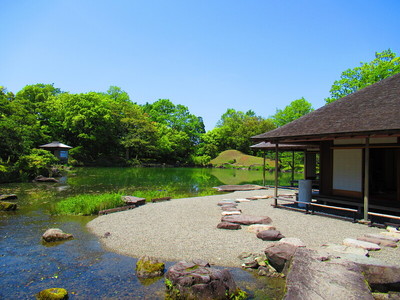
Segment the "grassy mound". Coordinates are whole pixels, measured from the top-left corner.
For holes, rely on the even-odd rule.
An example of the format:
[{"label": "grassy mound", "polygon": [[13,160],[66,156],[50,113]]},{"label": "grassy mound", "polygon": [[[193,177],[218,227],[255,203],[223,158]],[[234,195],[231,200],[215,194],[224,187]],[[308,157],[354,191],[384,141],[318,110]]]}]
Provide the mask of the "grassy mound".
[{"label": "grassy mound", "polygon": [[[212,160],[211,159],[211,164],[215,166],[230,165],[237,167],[248,167],[257,165],[262,166],[263,164],[263,158],[244,154],[242,152],[235,150],[227,150],[219,154],[219,156]],[[274,166],[274,162],[267,159],[265,165]]]}]

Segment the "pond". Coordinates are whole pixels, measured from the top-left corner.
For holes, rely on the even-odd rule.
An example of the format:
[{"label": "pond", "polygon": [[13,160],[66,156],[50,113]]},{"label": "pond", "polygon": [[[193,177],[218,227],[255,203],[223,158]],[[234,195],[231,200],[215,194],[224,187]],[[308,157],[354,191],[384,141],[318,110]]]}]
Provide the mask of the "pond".
[{"label": "pond", "polygon": [[[164,299],[164,282],[162,278],[154,283],[142,282],[135,276],[136,259],[105,251],[96,237],[87,231],[85,225],[95,217],[59,216],[51,216],[49,212],[53,204],[67,197],[83,193],[120,192],[133,195],[135,191],[150,189],[159,189],[174,192],[184,191],[193,196],[214,186],[225,184],[262,184],[262,173],[257,171],[217,169],[175,168],[78,168],[57,183],[16,183],[0,185],[0,194],[17,194],[19,209],[15,212],[0,212],[0,276],[1,280],[0,299],[32,299],[36,293],[44,289],[54,287],[64,287],[69,291],[71,299]],[[282,288],[280,282],[256,277],[253,273],[237,268],[229,268],[239,286],[250,293],[252,299],[279,299]],[[74,235],[75,239],[51,247],[41,244],[41,236],[45,230],[52,227],[59,228]],[[289,183],[290,174],[282,174],[281,183]],[[273,174],[267,174],[267,184],[273,184]],[[166,262],[166,267],[169,267],[176,262]]]}]

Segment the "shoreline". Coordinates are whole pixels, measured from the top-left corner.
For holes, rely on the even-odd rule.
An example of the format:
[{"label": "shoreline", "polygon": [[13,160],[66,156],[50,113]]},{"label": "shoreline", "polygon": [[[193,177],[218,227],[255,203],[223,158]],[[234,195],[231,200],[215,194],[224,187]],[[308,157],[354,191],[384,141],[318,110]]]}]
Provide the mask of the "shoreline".
[{"label": "shoreline", "polygon": [[[270,242],[258,239],[255,233],[248,232],[246,225],[239,230],[231,230],[217,229],[217,225],[221,219],[221,210],[217,203],[225,199],[240,199],[252,196],[264,196],[273,194],[273,188],[265,190],[241,191],[219,195],[177,199],[156,203],[149,203],[131,210],[100,216],[92,220],[86,225],[90,232],[98,237],[103,247],[109,251],[137,258],[146,255],[152,256],[165,261],[174,261],[200,259],[207,261],[214,265],[228,267],[241,267],[241,261],[237,258],[241,252],[252,252],[261,253]],[[308,248],[314,248],[329,243],[341,244],[345,238],[356,238],[367,233],[381,233],[382,229],[339,219],[316,215],[310,215],[295,211],[271,207],[273,199],[261,199],[237,204],[243,215],[267,216],[272,219],[272,225],[286,237],[293,237],[298,238],[304,242]],[[370,256],[388,263],[400,265],[400,252],[395,248],[385,248],[379,251],[370,251]],[[294,191],[280,189],[279,193],[289,194]]]}]

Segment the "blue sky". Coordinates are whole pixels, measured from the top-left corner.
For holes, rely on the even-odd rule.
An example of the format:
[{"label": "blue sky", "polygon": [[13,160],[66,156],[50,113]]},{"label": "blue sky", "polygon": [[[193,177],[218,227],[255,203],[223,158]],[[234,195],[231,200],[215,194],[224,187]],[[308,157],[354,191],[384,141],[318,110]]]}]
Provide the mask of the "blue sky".
[{"label": "blue sky", "polygon": [[170,99],[173,103],[186,105],[192,113],[203,118],[207,130],[211,130],[228,107],[242,111],[252,110],[262,117],[268,117],[294,100],[304,97],[316,108],[322,106],[333,82],[339,78],[342,71],[373,59],[374,53],[390,48],[400,56],[400,1],[396,0],[338,0],[334,1],[316,0],[197,0],[149,0],[145,1],[99,0],[0,0],[0,35],[2,39],[0,50],[0,85],[15,93],[28,84],[50,83],[64,91],[83,93],[91,91],[105,92],[111,85],[119,86],[128,93],[133,101],[142,104],[160,99]]}]

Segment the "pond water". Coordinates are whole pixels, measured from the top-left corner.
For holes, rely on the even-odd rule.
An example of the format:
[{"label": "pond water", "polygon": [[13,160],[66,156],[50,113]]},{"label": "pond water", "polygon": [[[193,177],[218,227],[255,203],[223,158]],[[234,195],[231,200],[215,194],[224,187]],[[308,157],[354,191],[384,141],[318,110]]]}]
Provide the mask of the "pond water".
[{"label": "pond water", "polygon": [[[0,212],[0,299],[32,299],[36,293],[44,289],[54,287],[62,287],[68,289],[71,299],[164,299],[164,278],[150,282],[141,282],[135,275],[136,259],[105,251],[96,237],[87,231],[85,225],[94,217],[60,216],[51,216],[49,212],[53,203],[77,194],[105,192],[122,192],[133,195],[135,190],[160,189],[173,192],[185,191],[195,196],[200,192],[222,184],[262,184],[262,174],[258,171],[215,169],[177,168],[78,168],[72,173],[62,178],[59,183],[24,183],[0,184],[0,194],[17,193],[19,209],[15,212]],[[283,286],[280,281],[256,277],[253,273],[237,268],[229,268],[239,287],[249,292],[251,299],[280,299]],[[75,239],[49,247],[41,243],[41,236],[47,228],[59,228],[74,235]],[[291,174],[282,174],[281,183],[289,182]],[[267,174],[267,184],[273,184],[273,174]],[[166,262],[166,268],[170,267],[175,262]]]}]

